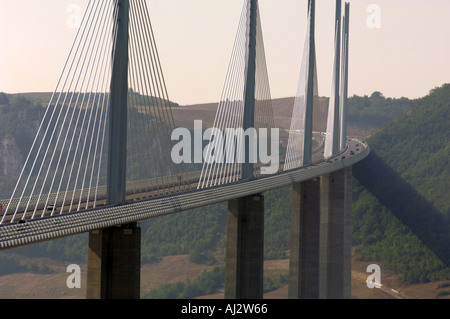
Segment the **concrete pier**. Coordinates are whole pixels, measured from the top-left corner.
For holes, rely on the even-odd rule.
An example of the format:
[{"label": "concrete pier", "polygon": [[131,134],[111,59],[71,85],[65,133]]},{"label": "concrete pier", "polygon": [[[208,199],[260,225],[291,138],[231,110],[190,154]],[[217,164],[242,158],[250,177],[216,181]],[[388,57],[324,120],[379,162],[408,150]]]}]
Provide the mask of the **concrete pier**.
[{"label": "concrete pier", "polygon": [[87,299],[140,299],[140,293],[141,239],[141,229],[135,224],[129,224],[121,227],[107,228],[90,232],[89,237],[88,266],[87,295]]},{"label": "concrete pier", "polygon": [[320,272],[319,276],[320,280],[319,284],[320,298],[325,299],[346,299],[351,298],[351,230],[352,171],[351,167],[321,177],[321,218],[320,225],[321,229],[320,234]]},{"label": "concrete pier", "polygon": [[291,217],[290,256],[289,273],[289,290],[288,295],[289,299],[319,299],[319,250],[320,228],[320,178],[316,178],[305,182],[294,184],[291,191],[292,202]]},{"label": "concrete pier", "polygon": [[225,299],[263,299],[263,278],[264,246],[264,197],[260,195],[255,195],[228,201],[228,206],[226,264],[225,293]]}]

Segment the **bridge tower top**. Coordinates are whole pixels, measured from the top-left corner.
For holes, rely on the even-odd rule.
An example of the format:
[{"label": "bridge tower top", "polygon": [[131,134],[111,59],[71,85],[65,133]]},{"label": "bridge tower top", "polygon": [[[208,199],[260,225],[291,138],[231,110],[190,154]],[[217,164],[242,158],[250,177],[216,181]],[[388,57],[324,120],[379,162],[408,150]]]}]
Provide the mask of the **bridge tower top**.
[{"label": "bridge tower top", "polygon": [[117,25],[117,31],[113,36],[115,39],[113,49],[113,67],[111,81],[111,94],[110,107],[111,113],[109,127],[108,169],[107,178],[107,205],[116,205],[125,203],[126,185],[127,129],[128,85],[128,62],[129,58],[128,54],[129,50],[129,0],[116,0],[117,6],[117,16],[115,17]]},{"label": "bridge tower top", "polygon": [[[258,12],[257,8],[258,4],[258,0],[249,0],[248,5],[249,18],[247,25],[246,38],[247,36],[246,47],[245,86],[244,93],[244,106],[243,127],[244,131],[250,128],[255,128],[255,93],[256,71],[256,40],[257,18]],[[245,161],[242,165],[242,179],[248,179],[253,177],[253,165],[250,161],[250,150],[249,143],[245,143]]]}]

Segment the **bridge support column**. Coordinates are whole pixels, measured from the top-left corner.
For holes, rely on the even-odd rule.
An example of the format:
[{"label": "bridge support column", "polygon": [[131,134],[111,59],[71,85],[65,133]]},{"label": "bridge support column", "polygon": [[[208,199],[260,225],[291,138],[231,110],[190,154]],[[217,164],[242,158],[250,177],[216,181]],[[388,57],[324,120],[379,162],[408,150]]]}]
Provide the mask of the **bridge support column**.
[{"label": "bridge support column", "polygon": [[320,244],[320,298],[327,299],[346,299],[351,298],[351,230],[352,175],[352,168],[350,167],[330,174],[322,177],[321,184],[321,221]]},{"label": "bridge support column", "polygon": [[226,260],[225,299],[263,299],[263,264],[264,260],[263,256],[264,240],[264,197],[260,195],[255,195],[233,200],[229,200],[228,205],[227,237]]},{"label": "bridge support column", "polygon": [[89,235],[88,267],[87,296],[88,299],[140,299],[141,229],[135,224],[130,224],[119,227],[115,227],[92,231]]},{"label": "bridge support column", "polygon": [[289,274],[289,290],[288,295],[289,299],[319,299],[319,248],[320,226],[320,178],[315,179],[295,184],[292,187],[291,195],[292,199],[291,220],[290,257]]}]

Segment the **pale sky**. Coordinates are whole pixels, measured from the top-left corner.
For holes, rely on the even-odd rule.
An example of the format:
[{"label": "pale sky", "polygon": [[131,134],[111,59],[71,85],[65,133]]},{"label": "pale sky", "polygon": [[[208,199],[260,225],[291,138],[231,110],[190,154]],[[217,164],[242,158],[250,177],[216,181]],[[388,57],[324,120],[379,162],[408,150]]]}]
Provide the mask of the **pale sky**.
[{"label": "pale sky", "polygon": [[[375,91],[381,91],[386,97],[403,97],[416,98],[426,95],[430,89],[450,81],[450,0],[443,0],[351,0],[349,94],[368,95]],[[183,105],[219,101],[242,8],[243,0],[147,0],[170,99]],[[9,93],[30,92],[53,92],[76,32],[68,23],[73,14],[67,10],[77,4],[82,10],[87,6],[88,0],[0,0],[0,91]],[[295,96],[296,91],[306,27],[307,0],[259,0],[272,98]],[[316,19],[316,41],[320,96],[329,96],[331,88],[332,66],[333,59],[335,0],[317,0]],[[378,16],[373,8],[380,9]]]}]

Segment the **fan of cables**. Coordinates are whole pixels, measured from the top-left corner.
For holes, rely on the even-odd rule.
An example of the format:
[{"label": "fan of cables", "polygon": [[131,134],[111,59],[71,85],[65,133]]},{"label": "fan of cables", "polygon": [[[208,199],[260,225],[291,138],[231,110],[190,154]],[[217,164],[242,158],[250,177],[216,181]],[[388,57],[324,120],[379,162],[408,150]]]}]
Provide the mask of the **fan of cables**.
[{"label": "fan of cables", "polygon": [[[108,157],[108,136],[110,112],[110,97],[112,70],[117,34],[119,0],[91,0],[88,4],[64,67],[41,122],[11,197],[4,207],[0,224],[58,215],[96,208],[105,204]],[[168,96],[147,5],[145,0],[131,0],[129,14],[128,109],[127,142],[127,201],[152,197],[189,190],[183,166],[173,164],[170,158],[171,142],[170,135],[175,123],[171,112],[172,103]]]},{"label": "fan of cables", "polygon": [[[198,185],[199,189],[235,182],[242,178],[242,160],[246,157],[243,153],[242,143],[243,133],[232,136],[223,133],[243,129],[247,62],[248,58],[250,8],[251,0],[246,0],[243,7],[227,73],[222,93],[216,114],[210,140],[205,152],[205,158]],[[254,128],[257,132],[262,128],[269,130],[274,127],[274,120],[263,38],[263,35],[259,11],[257,6],[256,33],[256,56],[254,122]],[[260,165],[255,161],[253,176],[257,177],[260,173]],[[266,138],[270,140],[270,136]]]}]

